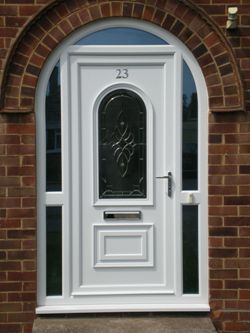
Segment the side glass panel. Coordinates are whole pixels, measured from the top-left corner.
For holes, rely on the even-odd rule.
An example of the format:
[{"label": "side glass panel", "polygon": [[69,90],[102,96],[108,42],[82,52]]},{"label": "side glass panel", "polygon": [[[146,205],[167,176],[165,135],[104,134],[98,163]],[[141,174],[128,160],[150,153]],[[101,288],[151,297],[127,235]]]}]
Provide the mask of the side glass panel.
[{"label": "side glass panel", "polygon": [[46,292],[47,296],[53,296],[62,294],[62,211],[61,207],[47,207],[46,210]]},{"label": "side glass panel", "polygon": [[199,292],[198,254],[198,206],[196,205],[192,206],[184,205],[182,209],[182,214],[183,218],[182,223],[182,229],[183,251],[183,294],[195,294]]},{"label": "side glass panel", "polygon": [[146,109],[144,103],[140,97],[133,92],[124,89],[120,89],[112,92],[105,96],[101,103],[98,111],[99,153],[99,198],[146,198],[146,138]]},{"label": "side glass panel", "polygon": [[53,70],[48,83],[46,95],[46,191],[61,191],[61,116],[60,93],[60,75],[59,64],[57,64]]},{"label": "side glass panel", "polygon": [[79,40],[75,45],[156,45],[167,44],[167,42],[156,36],[148,32],[143,31],[139,29],[118,27],[116,28],[110,28],[101,30],[93,33]]},{"label": "side glass panel", "polygon": [[183,102],[182,133],[182,172],[182,190],[197,190],[198,186],[198,146],[197,142],[198,138],[198,113],[197,96],[197,92],[194,80],[191,72],[189,68],[185,62],[183,62]]}]

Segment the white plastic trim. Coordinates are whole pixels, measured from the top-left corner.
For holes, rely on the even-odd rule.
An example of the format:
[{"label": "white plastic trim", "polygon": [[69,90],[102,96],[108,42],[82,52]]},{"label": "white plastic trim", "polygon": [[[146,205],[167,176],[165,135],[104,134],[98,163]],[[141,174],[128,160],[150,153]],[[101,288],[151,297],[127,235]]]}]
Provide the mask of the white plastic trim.
[{"label": "white plastic trim", "polygon": [[41,306],[36,308],[36,314],[52,314],[75,313],[87,313],[104,312],[102,313],[111,312],[145,312],[155,311],[164,312],[173,312],[177,311],[194,312],[192,311],[207,312],[211,310],[208,304],[199,303],[195,303],[191,304],[179,305],[180,304],[165,305],[153,304],[149,305],[137,304],[125,304],[121,306],[108,305],[104,305],[98,306],[99,305],[81,306],[74,305],[66,306]]},{"label": "white plastic trim", "polygon": [[[58,46],[48,59],[41,73],[37,87],[35,108],[37,125],[37,171],[38,225],[38,303],[37,314],[58,313],[133,311],[209,311],[208,300],[208,236],[207,205],[208,145],[208,120],[208,100],[206,84],[200,68],[194,57],[184,44],[171,34],[163,29],[152,24],[133,19],[113,18],[90,24],[70,36]],[[140,29],[152,33],[173,45],[180,53],[192,72],[197,89],[199,112],[199,130],[198,134],[199,150],[199,190],[192,191],[196,204],[200,205],[199,222],[199,268],[200,294],[193,297],[189,295],[181,295],[181,270],[176,277],[176,300],[169,304],[157,304],[147,305],[141,304],[105,305],[74,305],[71,300],[68,305],[61,305],[62,303],[67,304],[70,297],[70,288],[71,282],[66,275],[71,268],[68,264],[70,246],[69,235],[69,225],[63,224],[64,241],[63,259],[66,263],[63,268],[64,275],[63,286],[63,295],[59,297],[46,297],[46,268],[45,247],[46,241],[45,218],[45,206],[61,205],[63,209],[63,216],[69,218],[69,213],[63,205],[70,199],[68,193],[60,192],[54,192],[46,193],[45,184],[45,153],[46,149],[45,134],[45,100],[47,84],[52,71],[64,50],[69,46],[75,43],[80,39],[92,33],[100,30],[115,27],[126,27]],[[176,219],[180,218],[180,204],[187,204],[189,192],[180,190],[175,198],[176,212]],[[64,147],[63,158],[63,184],[68,188],[70,187],[68,175],[68,161],[70,157],[67,152],[69,147]],[[176,145],[181,149],[181,140],[180,136],[181,122],[180,113],[176,112],[174,127],[176,131]],[[181,249],[180,244],[176,247],[176,256],[181,258]],[[62,127],[62,136],[69,136],[67,127]],[[65,114],[62,123],[68,122]],[[175,231],[180,236],[180,226]],[[176,111],[182,107],[180,101]],[[176,163],[180,165],[180,161],[176,158]],[[181,91],[176,98],[181,97]]]}]

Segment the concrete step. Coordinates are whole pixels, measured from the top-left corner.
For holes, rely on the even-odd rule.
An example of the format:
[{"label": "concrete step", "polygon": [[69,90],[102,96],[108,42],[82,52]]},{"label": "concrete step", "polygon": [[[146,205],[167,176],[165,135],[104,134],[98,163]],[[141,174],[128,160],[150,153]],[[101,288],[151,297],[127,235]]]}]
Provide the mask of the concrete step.
[{"label": "concrete step", "polygon": [[105,315],[99,316],[85,316],[83,317],[79,316],[71,318],[59,317],[40,317],[35,320],[32,333],[215,333],[216,331],[209,317],[202,315],[171,315],[167,314],[163,315],[159,315],[147,316],[149,315],[115,316]]}]

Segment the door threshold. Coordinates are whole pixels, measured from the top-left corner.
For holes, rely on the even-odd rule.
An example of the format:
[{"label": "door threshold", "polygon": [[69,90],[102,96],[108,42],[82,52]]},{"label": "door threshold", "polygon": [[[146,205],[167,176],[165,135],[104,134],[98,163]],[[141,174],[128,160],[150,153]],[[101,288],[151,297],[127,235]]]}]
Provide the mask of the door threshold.
[{"label": "door threshold", "polygon": [[113,312],[174,312],[178,311],[189,312],[209,312],[210,308],[208,304],[174,304],[169,305],[165,304],[145,304],[147,305],[139,304],[118,304],[106,305],[100,304],[102,305],[62,305],[44,306],[40,306],[36,308],[36,314],[56,314],[79,313],[93,313],[100,312],[98,313]]}]

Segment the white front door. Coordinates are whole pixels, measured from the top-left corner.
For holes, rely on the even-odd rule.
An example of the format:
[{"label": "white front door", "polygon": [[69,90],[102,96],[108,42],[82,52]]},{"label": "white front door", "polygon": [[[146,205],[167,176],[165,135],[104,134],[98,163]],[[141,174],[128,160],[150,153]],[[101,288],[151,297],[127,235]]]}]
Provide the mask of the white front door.
[{"label": "white front door", "polygon": [[61,59],[63,99],[62,111],[67,123],[68,133],[64,133],[65,140],[64,145],[69,145],[69,181],[64,185],[69,197],[69,208],[67,212],[69,221],[71,264],[69,268],[71,272],[70,291],[74,304],[80,304],[98,309],[104,305],[112,310],[132,310],[143,304],[145,309],[160,308],[175,294],[176,266],[177,254],[175,248],[176,237],[174,208],[175,196],[175,144],[174,115],[176,111],[176,97],[178,93],[177,78],[180,58],[172,46],[73,46],[68,49]]}]

